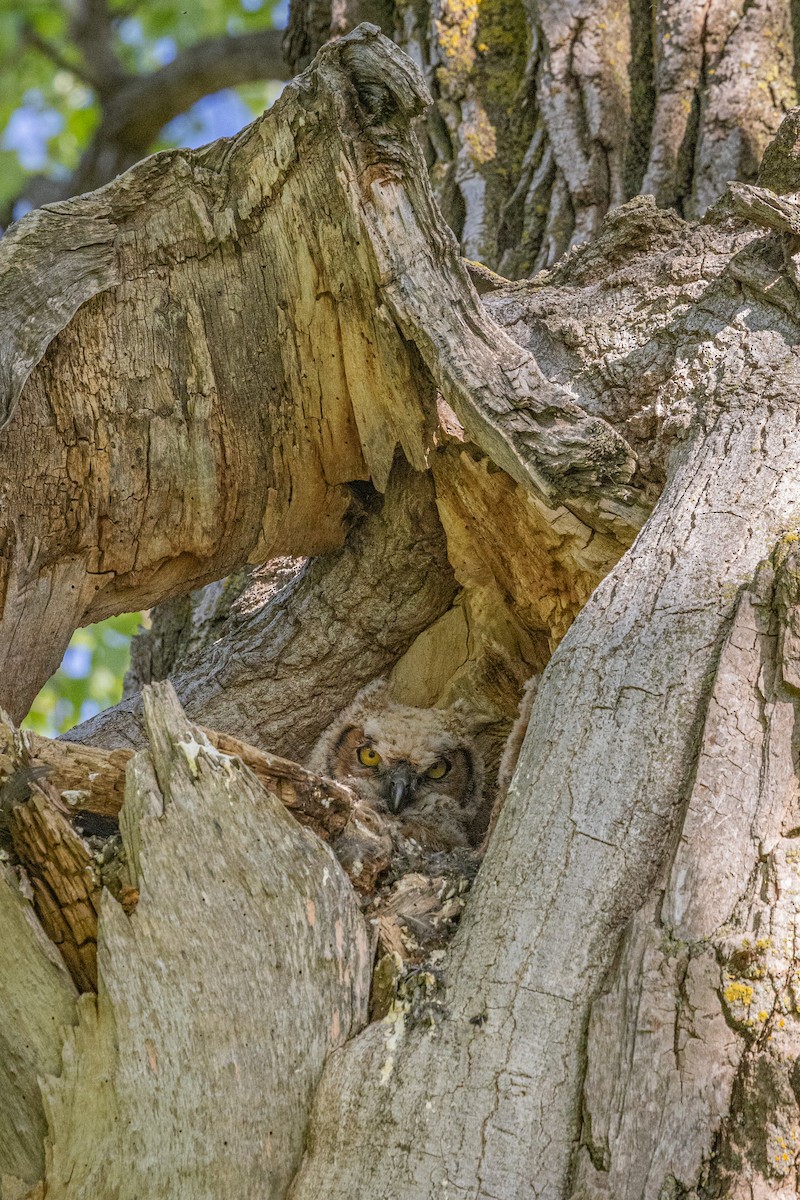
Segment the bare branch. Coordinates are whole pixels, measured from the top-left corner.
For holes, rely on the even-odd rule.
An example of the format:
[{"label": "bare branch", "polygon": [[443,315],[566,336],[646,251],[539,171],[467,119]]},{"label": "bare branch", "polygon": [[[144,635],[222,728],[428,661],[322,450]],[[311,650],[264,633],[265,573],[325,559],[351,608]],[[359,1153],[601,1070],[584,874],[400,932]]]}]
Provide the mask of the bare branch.
[{"label": "bare branch", "polygon": [[34,26],[28,22],[24,23],[22,33],[22,41],[37,50],[57,67],[62,70],[69,72],[93,88],[98,86],[97,75],[84,63],[76,62],[63,55],[59,48],[38,33]]},{"label": "bare branch", "polygon": [[97,188],[145,156],[162,128],[176,116],[186,111],[199,99],[221,89],[256,80],[285,80],[289,73],[281,51],[282,30],[266,29],[244,35],[207,39],[185,49],[172,62],[149,74],[126,79],[104,102],[102,121],[70,184],[72,194]]},{"label": "bare branch", "polygon": [[[354,525],[344,546],[307,564],[302,573],[173,675],[173,683],[190,716],[287,758],[302,762],[320,733],[341,709],[343,701],[372,679],[389,671],[418,635],[447,611],[457,591],[430,477],[398,464],[388,483],[384,500]],[[110,747],[135,748],[143,744],[142,700],[135,694],[69,732],[67,739]]]},{"label": "bare branch", "polygon": [[88,72],[101,99],[114,94],[127,74],[116,52],[115,14],[110,11],[106,0],[62,0],[68,19],[70,39],[80,51]]},{"label": "bare branch", "polygon": [[[62,797],[66,808],[114,818],[119,816],[125,794],[125,769],[135,751],[122,749],[106,750],[28,733],[26,737],[30,747],[29,770],[45,767],[47,784]],[[200,727],[212,746],[225,754],[237,756],[303,825],[310,828],[323,840],[329,841],[343,831],[352,810],[352,795],[346,788],[332,781],[324,781],[295,762],[267,753],[227,734]],[[8,785],[0,773],[0,788]]]}]

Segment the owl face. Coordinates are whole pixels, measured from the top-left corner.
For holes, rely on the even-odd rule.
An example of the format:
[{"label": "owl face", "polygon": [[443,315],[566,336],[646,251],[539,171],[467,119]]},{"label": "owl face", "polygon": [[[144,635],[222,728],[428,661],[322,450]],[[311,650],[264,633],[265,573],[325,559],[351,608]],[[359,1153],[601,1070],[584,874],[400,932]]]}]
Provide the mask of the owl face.
[{"label": "owl face", "polygon": [[[331,747],[330,762],[334,776],[358,781],[357,790],[363,795],[368,795],[376,807],[381,807],[396,815],[413,806],[421,807],[431,795],[452,797],[467,803],[475,792],[475,768],[470,751],[451,733],[444,731],[422,737],[414,729],[405,729],[398,719],[401,714],[396,711],[371,717],[360,725],[348,725],[341,732]],[[430,711],[407,709],[406,713]]]},{"label": "owl face", "polygon": [[471,812],[482,791],[483,763],[474,743],[474,719],[459,705],[448,709],[421,709],[395,703],[390,697],[387,684],[382,679],[362,690],[319,740],[308,762],[311,769],[349,784],[368,805],[408,822],[417,817]]}]

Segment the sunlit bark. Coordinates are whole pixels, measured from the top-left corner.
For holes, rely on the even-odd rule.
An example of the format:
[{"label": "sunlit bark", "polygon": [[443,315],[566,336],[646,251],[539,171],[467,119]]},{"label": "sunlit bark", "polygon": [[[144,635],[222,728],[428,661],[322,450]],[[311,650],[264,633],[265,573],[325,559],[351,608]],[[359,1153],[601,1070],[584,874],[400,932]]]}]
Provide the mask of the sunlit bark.
[{"label": "sunlit bark", "polygon": [[[516,285],[463,263],[438,211],[411,127],[427,101],[419,71],[374,29],[364,28],[326,48],[273,112],[230,143],[150,160],[106,190],[25,222],[4,252],[32,276],[29,309],[14,309],[14,272],[9,287],[3,620],[4,702],[19,715],[78,622],[164,598],[276,553],[319,556],[237,625],[184,661],[178,684],[193,721],[296,757],[366,679],[387,671],[404,699],[434,705],[464,695],[508,729],[525,677],[542,672],[520,760],[455,939],[432,972],[399,991],[386,1019],[366,1024],[371,965],[367,930],[340,865],[235,758],[206,741],[163,686],[141,704],[136,697],[74,736],[133,748],[121,821],[138,902],[130,911],[104,892],[98,928],[98,991],[75,1006],[60,974],[40,1001],[54,1023],[76,1020],[57,1079],[52,1035],[30,1043],[21,1075],[27,1127],[0,1166],[27,1185],[44,1178],[47,1197],[362,1196],[547,1198],[787,1197],[797,1189],[798,1108],[796,941],[798,530],[800,502],[797,113],[770,149],[759,186],[735,185],[699,225],[636,198],[601,219],[609,203],[577,183],[570,204],[595,237],[534,281]],[[30,912],[13,934],[33,967],[0,991],[4,1027],[21,1012],[34,967],[54,963]],[[25,903],[5,875],[0,881],[0,915]],[[550,103],[563,102],[550,30]],[[611,106],[600,71],[594,113]],[[37,807],[17,790],[0,807]],[[594,178],[593,153],[570,164]],[[47,1119],[46,1157],[35,1150]],[[3,1200],[24,1186],[4,1181]]]}]

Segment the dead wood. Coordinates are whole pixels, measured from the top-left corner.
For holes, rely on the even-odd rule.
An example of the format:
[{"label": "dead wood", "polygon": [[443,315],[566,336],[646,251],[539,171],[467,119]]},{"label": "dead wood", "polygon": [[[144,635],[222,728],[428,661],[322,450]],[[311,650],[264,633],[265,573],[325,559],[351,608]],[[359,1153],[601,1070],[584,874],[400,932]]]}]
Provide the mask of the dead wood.
[{"label": "dead wood", "polygon": [[[144,1186],[149,1195],[173,1195],[177,1178],[194,1194],[283,1196],[302,1153],[309,1106],[326,1056],[356,1033],[366,1019],[370,964],[367,933],[349,884],[327,845],[303,829],[242,763],[212,747],[201,731],[187,723],[168,684],[159,684],[145,697],[149,750],[138,753],[129,766],[121,833],[127,862],[141,899],[130,915],[105,891],[100,906],[97,997],[82,997],[77,1028],[67,1035],[61,1074],[42,1080],[48,1122],[47,1195],[55,1197],[125,1195]],[[216,1112],[212,1129],[200,1135],[199,1114],[211,1095]],[[144,1131],[155,1118],[158,1139],[148,1134],[146,1154],[133,1130]],[[231,1077],[232,1094],[220,1105],[216,1093]]]},{"label": "dead wood", "polygon": [[[630,482],[635,463],[625,439],[601,418],[585,413],[564,388],[544,378],[532,356],[498,328],[481,306],[431,195],[425,164],[409,124],[429,101],[418,70],[371,26],[325,49],[273,109],[227,145],[155,156],[100,191],[29,215],[3,243],[3,411],[7,421],[0,437],[9,517],[1,558],[0,699],[18,717],[58,663],[74,627],[122,610],[135,610],[271,556],[317,554],[342,544],[353,482],[369,478],[383,491],[399,445],[414,468],[428,468],[440,425],[435,395],[438,386],[469,438],[502,469],[553,509],[562,504],[592,529],[606,530],[622,550],[647,512]],[[34,481],[41,505],[25,505]],[[359,253],[342,253],[342,238]],[[35,449],[27,430],[39,428]]]},{"label": "dead wood", "polygon": [[[0,726],[5,748],[0,759],[0,811],[8,845],[30,880],[35,908],[46,933],[59,949],[79,990],[97,990],[96,945],[100,890],[105,884],[127,912],[133,912],[140,896],[115,837],[105,845],[102,838],[85,837],[86,814],[119,819],[125,795],[126,768],[135,755],[129,750],[111,751],[45,738],[30,732],[20,735],[6,718]],[[432,949],[444,947],[454,930],[479,859],[465,850],[462,856],[424,855],[412,839],[397,844],[380,814],[362,805],[345,786],[310,772],[298,764],[260,750],[226,734],[198,727],[211,746],[250,769],[263,786],[304,826],[331,845],[378,933],[380,952],[398,952],[403,962],[421,963]]]}]

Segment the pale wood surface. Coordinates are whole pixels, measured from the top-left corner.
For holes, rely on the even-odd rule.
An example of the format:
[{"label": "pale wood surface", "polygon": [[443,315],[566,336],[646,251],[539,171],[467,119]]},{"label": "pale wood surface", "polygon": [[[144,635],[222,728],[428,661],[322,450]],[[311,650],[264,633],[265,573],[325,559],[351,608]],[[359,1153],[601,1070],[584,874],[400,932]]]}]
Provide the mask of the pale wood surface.
[{"label": "pale wood surface", "polygon": [[32,1185],[44,1170],[46,1123],[37,1079],[46,1074],[59,1072],[65,1027],[74,1023],[77,991],[57,951],[40,928],[29,900],[22,894],[16,874],[4,863],[0,863],[0,940],[3,968],[0,972],[0,1178],[13,1175]]},{"label": "pale wood surface", "polygon": [[[66,1045],[63,1073],[46,1084],[50,1137],[46,1194],[61,1198],[143,1195],[275,1197],[283,1195],[302,1151],[308,1106],[327,1053],[354,1034],[365,1020],[370,973],[367,933],[349,884],[327,846],[300,828],[248,769],[215,749],[184,717],[169,685],[159,685],[146,706],[150,751],[138,754],[129,767],[122,833],[140,892],[139,904],[130,916],[105,892],[100,918],[99,997],[84,999],[80,1024]],[[212,1110],[215,1118],[209,1130],[201,1114]]]},{"label": "pale wood surface", "polygon": [[[60,659],[73,628],[121,610],[134,610],[274,555],[322,554],[343,542],[354,482],[370,479],[383,492],[398,448],[417,471],[429,467],[440,430],[435,391],[439,387],[471,439],[552,509],[566,502],[588,528],[609,531],[620,553],[647,514],[631,478],[635,463],[626,440],[602,418],[584,412],[565,388],[545,378],[531,355],[496,325],[479,302],[431,195],[423,159],[409,124],[428,100],[419,72],[376,29],[367,27],[321,53],[309,78],[288,86],[277,105],[230,143],[155,156],[101,190],[23,219],[2,259],[11,254],[8,288],[21,270],[40,282],[31,290],[31,321],[11,324],[19,378],[28,378],[0,436],[13,529],[0,558],[4,618],[0,627],[0,700],[18,719]],[[88,260],[79,311],[39,301],[43,276],[56,280],[72,268],[77,254]],[[45,502],[35,508],[23,503],[34,484]]]}]

